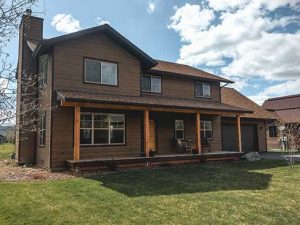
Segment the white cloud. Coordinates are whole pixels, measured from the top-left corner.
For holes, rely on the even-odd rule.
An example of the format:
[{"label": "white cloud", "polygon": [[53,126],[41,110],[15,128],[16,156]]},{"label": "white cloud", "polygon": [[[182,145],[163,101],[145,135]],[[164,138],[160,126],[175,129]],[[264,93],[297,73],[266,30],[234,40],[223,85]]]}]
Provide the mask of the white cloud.
[{"label": "white cloud", "polygon": [[157,6],[153,3],[155,2],[149,1],[148,4],[147,11],[150,15],[151,14],[155,11],[156,7]]},{"label": "white cloud", "polygon": [[[187,4],[181,7],[174,7],[174,14],[170,19],[169,29],[172,29],[179,34],[182,42],[178,62],[188,64],[194,66],[219,67],[222,74],[227,77],[237,81],[236,87],[241,90],[251,85],[248,79],[255,77],[268,80],[290,81],[294,81],[300,77],[300,30],[293,33],[284,33],[284,27],[292,23],[296,23],[300,24],[300,16],[283,16],[269,17],[270,11],[282,6],[292,7],[295,11],[300,4],[300,0],[276,0],[272,1],[262,0],[242,0],[232,1],[228,0],[222,1],[210,0],[208,5],[195,5]],[[277,32],[272,31],[277,28]]]},{"label": "white cloud", "polygon": [[98,25],[102,25],[106,24],[110,25],[110,22],[106,20],[103,20],[99,17],[96,18],[96,22]]},{"label": "white cloud", "polygon": [[78,31],[82,29],[80,25],[80,24],[79,20],[77,20],[72,16],[73,15],[61,13],[63,14],[58,14],[54,16],[52,20],[51,25],[55,27],[55,29],[59,32],[66,33],[70,33]]},{"label": "white cloud", "polygon": [[300,86],[300,78],[297,78],[299,79],[287,81],[282,83],[265,88],[263,91],[255,95],[249,96],[249,98],[261,105],[264,101],[265,100],[271,97],[288,95],[295,94],[299,94]]}]

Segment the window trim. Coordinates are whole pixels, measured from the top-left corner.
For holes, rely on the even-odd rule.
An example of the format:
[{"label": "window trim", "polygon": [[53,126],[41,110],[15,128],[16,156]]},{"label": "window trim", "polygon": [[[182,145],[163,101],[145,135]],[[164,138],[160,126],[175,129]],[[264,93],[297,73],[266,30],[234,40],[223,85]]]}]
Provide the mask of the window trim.
[{"label": "window trim", "polygon": [[[182,119],[175,119],[174,124],[174,139],[176,140],[180,139],[179,140],[184,140],[185,138],[185,129],[184,120]],[[181,129],[176,129],[176,122],[178,121],[182,121],[183,128]],[[177,138],[176,135],[176,131],[183,131],[183,137],[181,139]]]},{"label": "window trim", "polygon": [[[88,57],[83,57],[83,83],[92,84],[100,85],[104,86],[117,87],[119,86],[119,62],[115,61],[102,59],[98,58]],[[108,84],[102,83],[102,64],[101,62],[107,63],[116,64],[117,68],[117,75],[116,84]],[[100,76],[100,82],[95,82],[86,80],[86,60],[95,61],[100,62],[100,69],[101,67]]]},{"label": "window trim", "polygon": [[[211,120],[200,120],[200,134],[201,136],[201,132],[202,130],[204,132],[204,136],[206,131],[211,131],[211,138],[208,139],[213,139],[213,121]],[[211,124],[211,130],[207,130],[204,125],[204,129],[201,128],[201,122],[210,122]],[[203,138],[207,139],[209,138],[205,137]]]},{"label": "window trim", "polygon": [[[141,91],[145,93],[160,94],[162,93],[162,77],[159,75],[143,74],[141,76]],[[151,91],[147,90],[144,90],[143,87],[143,79],[144,75],[146,77],[150,77],[150,89],[152,85],[151,84],[152,77],[159,78],[160,80],[160,91],[158,92],[150,90]]]},{"label": "window trim", "polygon": [[[91,130],[91,143],[85,144],[81,144],[80,142],[80,146],[122,146],[126,145],[126,114],[124,113],[118,113],[100,112],[82,112],[81,111],[80,116],[85,114],[86,115],[92,115],[92,127],[90,128],[81,128],[81,125],[80,127],[80,131],[83,130]],[[109,119],[109,123],[108,128],[95,128],[94,125],[94,115],[100,115],[103,114],[107,114]],[[97,130],[107,130],[108,132],[108,143],[104,143],[102,144],[100,143],[94,144],[94,131]],[[110,115],[115,115],[122,116],[124,119],[124,128],[115,128],[111,129],[110,127],[110,123],[111,119]],[[111,141],[110,137],[111,135],[111,131],[114,130],[123,130],[124,134],[123,143],[110,143]]]},{"label": "window trim", "polygon": [[[269,133],[269,138],[278,138],[278,126],[272,125],[270,126],[268,126]],[[271,135],[271,129],[269,128],[274,127],[275,127],[276,130],[275,133],[276,135],[274,136],[275,135],[271,136],[270,133]],[[272,132],[273,135],[274,133],[274,132]]]},{"label": "window trim", "polygon": [[[46,113],[45,111],[43,112],[39,115],[39,147],[45,147],[46,143]],[[41,143],[41,138],[42,136],[43,143]],[[42,130],[41,128],[42,125]],[[42,133],[43,135],[40,134]]]},{"label": "window trim", "polygon": [[[210,82],[196,81],[194,83],[194,89],[195,97],[198,98],[211,99],[212,97],[211,83]],[[206,84],[208,84],[210,88],[210,95],[209,97],[203,96],[198,96],[197,93],[196,85],[199,84],[203,84],[201,85]]]}]

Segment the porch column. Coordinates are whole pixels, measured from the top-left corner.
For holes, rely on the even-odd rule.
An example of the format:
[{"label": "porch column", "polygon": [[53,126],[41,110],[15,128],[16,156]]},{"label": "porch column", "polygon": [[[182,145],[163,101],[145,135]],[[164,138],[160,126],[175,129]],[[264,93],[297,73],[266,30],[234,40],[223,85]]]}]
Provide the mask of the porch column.
[{"label": "porch column", "polygon": [[237,146],[237,150],[240,152],[242,152],[242,148],[241,135],[241,126],[240,119],[240,115],[237,115],[236,118],[236,134]]},{"label": "porch column", "polygon": [[144,148],[145,156],[148,157],[149,157],[149,143],[150,135],[149,116],[149,110],[145,110],[144,113]]},{"label": "porch column", "polygon": [[80,108],[79,106],[75,106],[74,111],[74,155],[73,153],[75,162],[76,161],[80,159]]},{"label": "porch column", "polygon": [[196,117],[196,149],[199,154],[201,153],[201,138],[200,123],[200,114],[201,113],[197,112]]}]

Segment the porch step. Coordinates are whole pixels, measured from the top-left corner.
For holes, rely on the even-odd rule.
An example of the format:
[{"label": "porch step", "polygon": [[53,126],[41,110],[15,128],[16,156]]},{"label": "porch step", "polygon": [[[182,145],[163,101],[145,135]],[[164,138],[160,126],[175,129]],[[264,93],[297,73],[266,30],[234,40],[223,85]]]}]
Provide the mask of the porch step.
[{"label": "porch step", "polygon": [[125,168],[140,167],[144,167],[165,166],[175,164],[198,163],[209,161],[220,161],[235,160],[239,160],[243,154],[238,152],[214,152],[212,153],[205,153],[198,155],[159,155],[152,157],[139,157],[104,159],[88,159],[75,161],[71,160],[66,161],[67,166],[70,170],[74,171],[97,170],[111,170],[115,168]]}]

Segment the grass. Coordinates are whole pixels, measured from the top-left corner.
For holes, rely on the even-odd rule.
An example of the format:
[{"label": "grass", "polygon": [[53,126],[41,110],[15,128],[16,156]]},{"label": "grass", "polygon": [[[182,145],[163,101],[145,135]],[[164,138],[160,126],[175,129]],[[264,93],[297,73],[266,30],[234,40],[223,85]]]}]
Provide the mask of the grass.
[{"label": "grass", "polygon": [[42,181],[15,183],[0,182],[0,225],[13,224],[151,224],[250,224],[256,225],[261,224],[299,224],[300,218],[300,165],[296,165],[294,169],[290,169],[283,161],[261,161],[259,162],[209,163],[196,165],[177,166],[150,170],[136,170],[87,178],[77,178],[72,180],[58,181]]},{"label": "grass", "polygon": [[0,144],[0,160],[5,160],[10,158],[10,154],[13,150],[14,152],[14,145],[10,143],[6,143],[4,144]]}]

